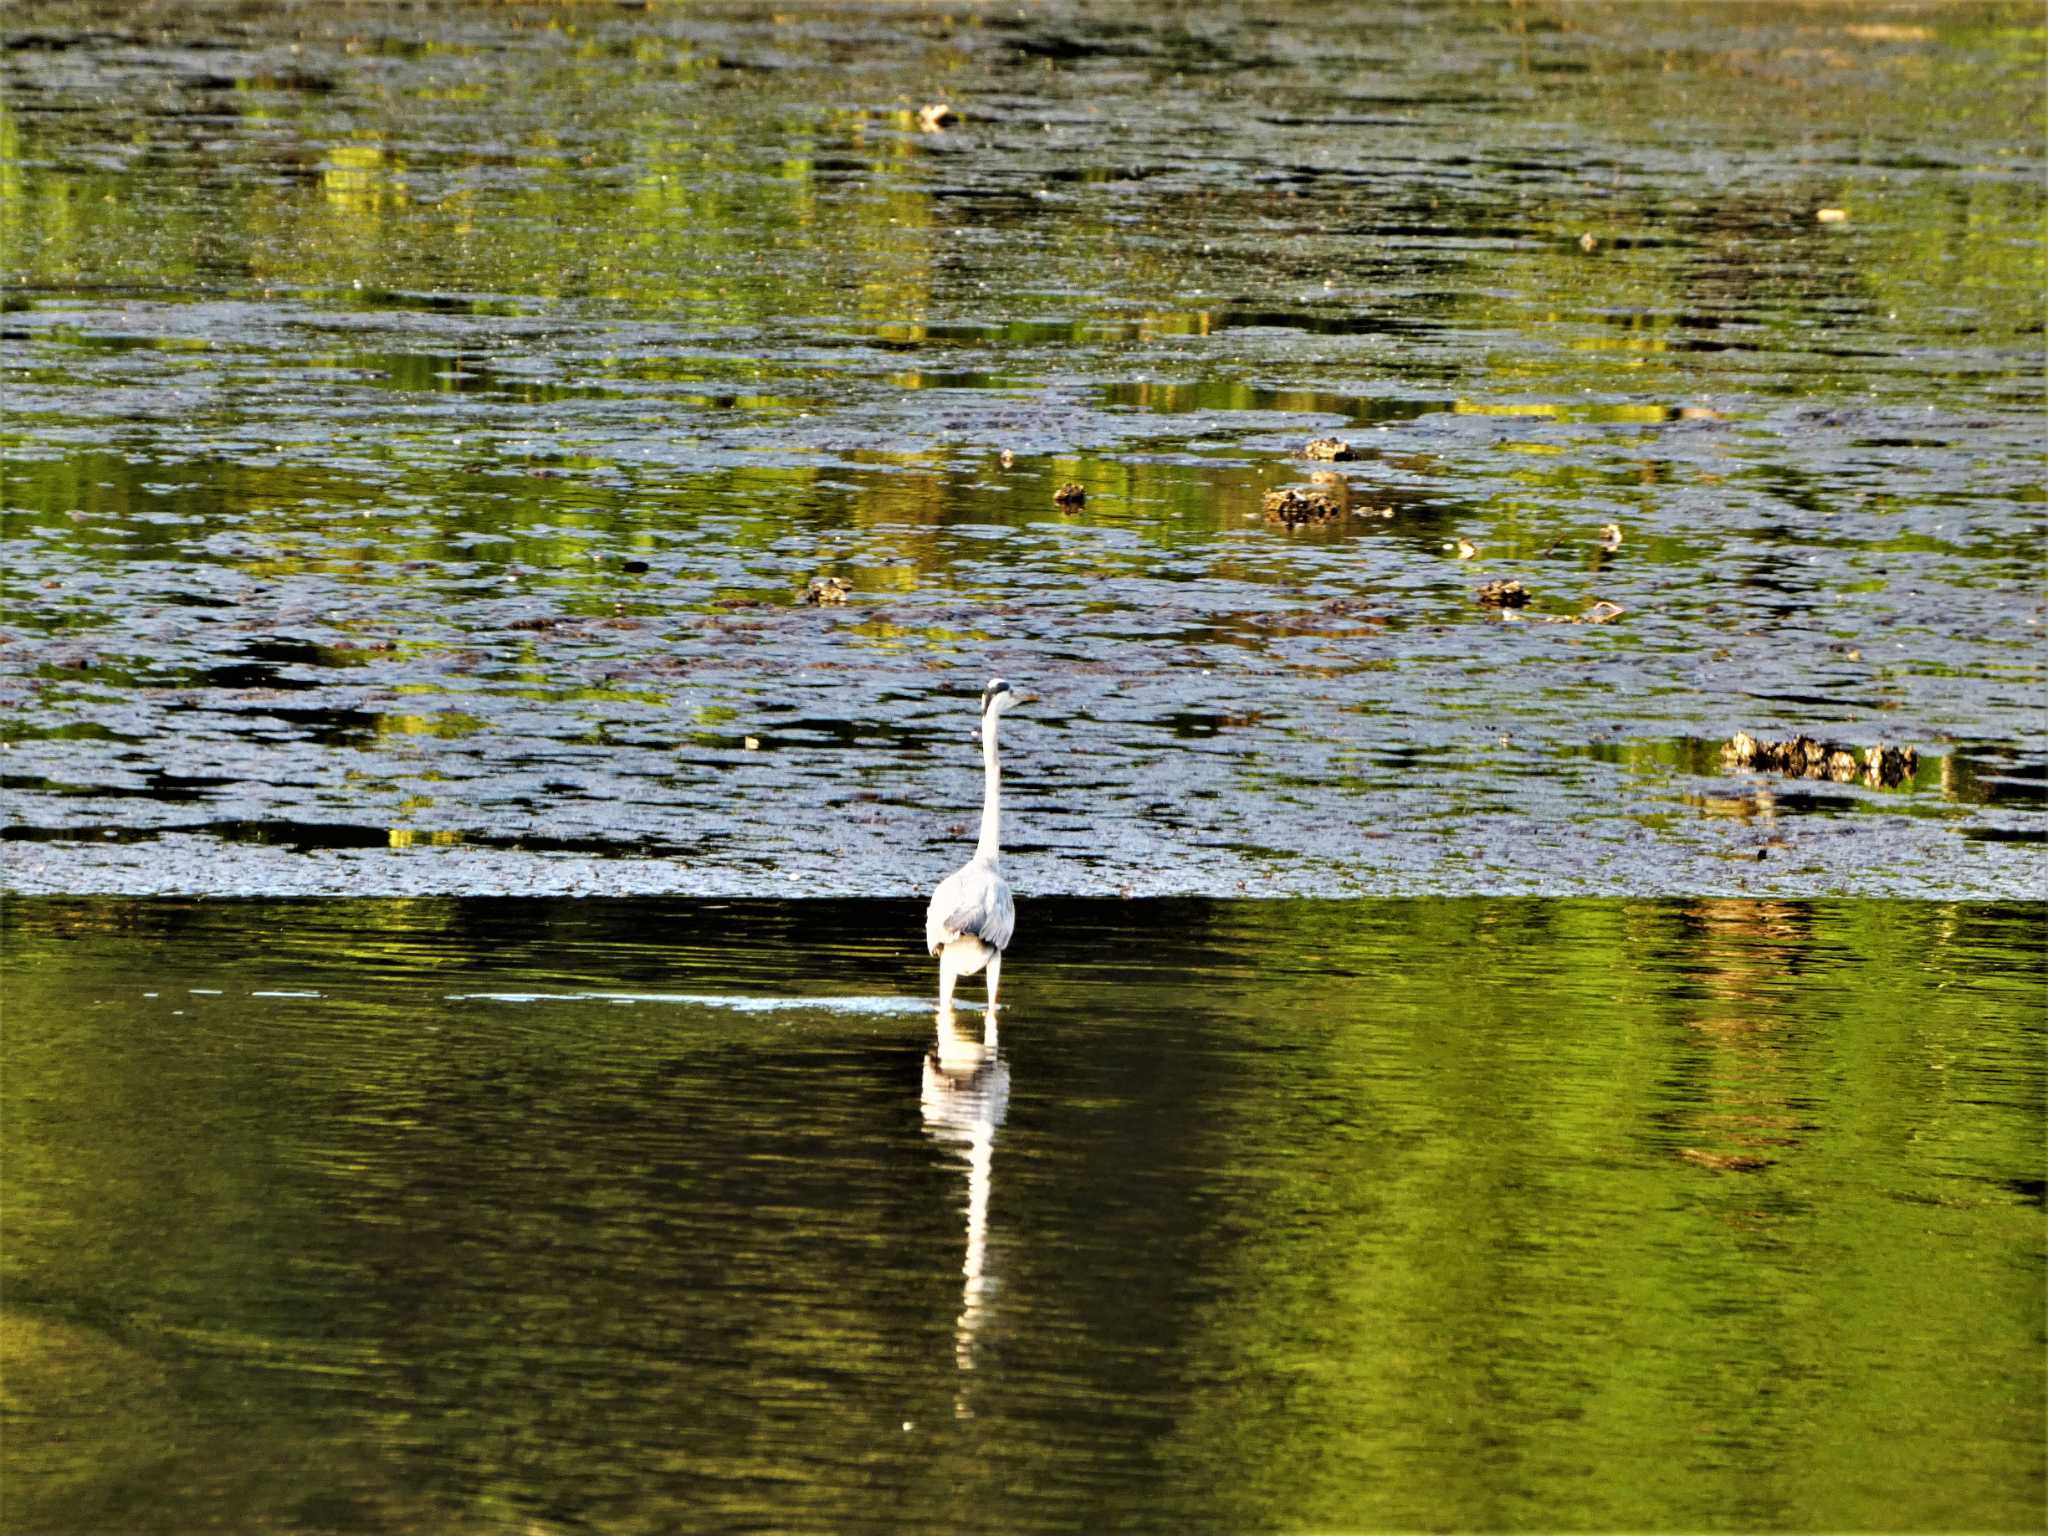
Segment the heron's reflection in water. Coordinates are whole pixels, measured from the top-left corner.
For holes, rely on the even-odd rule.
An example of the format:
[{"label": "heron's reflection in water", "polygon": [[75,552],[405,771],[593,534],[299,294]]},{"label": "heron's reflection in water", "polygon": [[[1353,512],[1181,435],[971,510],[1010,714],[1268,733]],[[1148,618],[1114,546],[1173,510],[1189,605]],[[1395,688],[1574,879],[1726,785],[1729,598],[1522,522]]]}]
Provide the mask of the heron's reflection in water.
[{"label": "heron's reflection in water", "polygon": [[[1000,1058],[995,1010],[986,1012],[980,1039],[962,1028],[952,1009],[938,1012],[936,1041],[924,1059],[921,1102],[925,1127],[935,1140],[966,1160],[968,1180],[967,1231],[961,1308],[956,1325],[955,1362],[962,1371],[973,1370],[975,1336],[984,1320],[991,1284],[985,1268],[994,1143],[1007,1111],[1011,1070]],[[968,1412],[964,1397],[956,1400],[956,1411],[964,1417]]]}]

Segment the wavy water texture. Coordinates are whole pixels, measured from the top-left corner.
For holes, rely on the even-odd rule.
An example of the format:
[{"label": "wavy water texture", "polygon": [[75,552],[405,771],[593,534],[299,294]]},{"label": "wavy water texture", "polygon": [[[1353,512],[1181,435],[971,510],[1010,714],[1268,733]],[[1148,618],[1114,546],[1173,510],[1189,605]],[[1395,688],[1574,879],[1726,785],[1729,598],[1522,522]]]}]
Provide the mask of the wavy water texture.
[{"label": "wavy water texture", "polygon": [[[152,7],[145,19],[32,0],[9,8],[4,68],[7,587],[0,600],[7,887],[21,892],[908,894],[955,862],[975,798],[972,697],[998,671],[1041,693],[1007,741],[1016,885],[1024,893],[2039,893],[2043,817],[2040,385],[2044,260],[2038,18],[2028,8],[1930,7],[1878,25],[1819,8],[1550,6],[1221,11],[693,7]],[[1736,730],[1917,747],[1918,776],[1886,789],[1733,772],[1716,749]],[[1303,478],[1302,443],[1338,434],[1347,516],[1290,532],[1262,521],[1261,492]],[[1520,611],[1481,607],[1473,589],[1513,577],[1534,595]],[[850,584],[843,606],[796,601],[825,575]],[[943,97],[959,121],[924,132],[914,108]]]}]

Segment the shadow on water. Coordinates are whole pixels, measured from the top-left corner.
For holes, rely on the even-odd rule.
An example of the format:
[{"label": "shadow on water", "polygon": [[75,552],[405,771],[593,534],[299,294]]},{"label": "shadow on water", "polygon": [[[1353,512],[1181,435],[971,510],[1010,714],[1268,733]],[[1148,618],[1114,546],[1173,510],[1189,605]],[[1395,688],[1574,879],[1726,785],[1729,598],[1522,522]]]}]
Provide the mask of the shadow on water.
[{"label": "shadow on water", "polygon": [[3,1443],[12,1520],[25,1529],[659,1529],[955,1530],[998,1512],[1004,1529],[1496,1526],[2020,1527],[2040,1509],[2041,1114],[2039,906],[1766,901],[1026,902],[1000,1021],[934,1017],[914,902],[156,902],[10,899],[6,914],[7,1385],[19,1429]]}]

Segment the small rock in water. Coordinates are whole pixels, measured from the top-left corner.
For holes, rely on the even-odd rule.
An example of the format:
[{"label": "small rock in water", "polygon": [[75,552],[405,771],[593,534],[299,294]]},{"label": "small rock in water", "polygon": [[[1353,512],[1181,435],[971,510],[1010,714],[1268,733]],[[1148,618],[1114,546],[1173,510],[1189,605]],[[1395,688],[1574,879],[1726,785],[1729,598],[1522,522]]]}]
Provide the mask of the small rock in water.
[{"label": "small rock in water", "polygon": [[1602,526],[1599,535],[1599,542],[1604,549],[1611,551],[1616,549],[1623,543],[1623,531],[1618,523],[1610,523]]},{"label": "small rock in water", "polygon": [[812,580],[801,597],[801,602],[812,605],[838,605],[846,603],[852,589],[850,583],[845,578],[833,576]]},{"label": "small rock in water", "polygon": [[1461,537],[1454,544],[1455,559],[1466,560],[1475,558],[1479,551],[1478,546],[1467,538]]},{"label": "small rock in water", "polygon": [[1581,249],[1589,253],[1597,248],[1599,243],[1597,237],[1590,232],[1584,232],[1580,237],[1578,243]]},{"label": "small rock in water", "polygon": [[1354,453],[1348,442],[1332,437],[1316,438],[1307,443],[1302,451],[1307,459],[1323,461],[1347,461],[1353,459]]},{"label": "small rock in water", "polygon": [[1288,487],[1267,491],[1261,501],[1265,520],[1292,528],[1305,524],[1329,522],[1343,516],[1344,506],[1337,498],[1322,490]]},{"label": "small rock in water", "polygon": [[931,103],[920,107],[917,119],[920,130],[928,133],[941,131],[958,123],[960,115],[950,105],[943,103]]},{"label": "small rock in water", "polygon": [[1490,580],[1475,590],[1476,599],[1483,605],[1502,608],[1520,608],[1529,601],[1528,589],[1518,580]]},{"label": "small rock in water", "polygon": [[1061,484],[1055,491],[1053,497],[1054,502],[1063,506],[1080,506],[1086,503],[1086,490],[1079,482],[1069,481]]},{"label": "small rock in water", "polygon": [[1817,210],[1815,216],[1817,221],[1824,224],[1841,223],[1846,222],[1849,217],[1847,210],[1837,207],[1824,207]]},{"label": "small rock in water", "polygon": [[999,462],[1002,468],[1009,469],[1014,466],[1014,453],[1008,449],[1003,449],[999,454]]},{"label": "small rock in water", "polygon": [[1880,744],[1869,748],[1866,754],[1865,767],[1865,781],[1874,787],[1894,787],[1911,778],[1917,770],[1917,753],[1913,747],[1896,748]]},{"label": "small rock in water", "polygon": [[1772,1159],[1758,1155],[1721,1153],[1692,1147],[1678,1149],[1678,1156],[1688,1162],[1718,1172],[1753,1172],[1772,1166]]}]

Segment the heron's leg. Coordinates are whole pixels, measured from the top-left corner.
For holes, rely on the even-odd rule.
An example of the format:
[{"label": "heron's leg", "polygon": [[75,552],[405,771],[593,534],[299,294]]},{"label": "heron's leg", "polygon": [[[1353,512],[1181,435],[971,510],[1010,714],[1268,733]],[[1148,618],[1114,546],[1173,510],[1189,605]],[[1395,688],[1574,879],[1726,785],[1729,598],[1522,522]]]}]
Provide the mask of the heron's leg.
[{"label": "heron's leg", "polygon": [[1001,952],[997,951],[990,955],[987,965],[988,988],[987,997],[989,1008],[993,1009],[996,1003],[1001,965]]},{"label": "heron's leg", "polygon": [[938,1008],[941,1013],[950,1013],[953,1005],[953,994],[958,974],[952,962],[950,946],[941,950],[939,958],[939,978],[940,984]]}]

